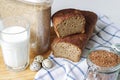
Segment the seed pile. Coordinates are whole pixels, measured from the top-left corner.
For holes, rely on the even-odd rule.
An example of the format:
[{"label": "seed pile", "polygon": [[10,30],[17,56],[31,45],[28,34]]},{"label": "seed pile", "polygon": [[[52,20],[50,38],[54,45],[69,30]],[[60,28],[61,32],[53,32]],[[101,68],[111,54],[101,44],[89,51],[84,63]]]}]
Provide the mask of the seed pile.
[{"label": "seed pile", "polygon": [[115,66],[120,63],[120,56],[116,54],[112,53],[114,52],[109,52],[105,50],[97,50],[92,52],[91,52],[89,56],[89,59],[95,64],[101,67],[110,67]]}]

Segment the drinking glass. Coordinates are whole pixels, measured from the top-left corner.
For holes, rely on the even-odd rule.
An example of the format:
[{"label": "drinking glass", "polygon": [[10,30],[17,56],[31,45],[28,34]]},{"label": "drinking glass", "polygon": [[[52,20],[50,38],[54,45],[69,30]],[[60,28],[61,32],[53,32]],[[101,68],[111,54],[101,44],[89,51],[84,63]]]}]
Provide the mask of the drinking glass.
[{"label": "drinking glass", "polygon": [[30,50],[29,46],[30,32],[30,27],[27,21],[27,19],[26,21],[23,17],[17,16],[15,17],[9,17],[2,20],[2,29],[0,31],[0,40],[2,52],[3,57],[4,61],[5,64],[8,69],[9,70],[16,71],[20,71],[26,69],[29,64],[29,48]]}]

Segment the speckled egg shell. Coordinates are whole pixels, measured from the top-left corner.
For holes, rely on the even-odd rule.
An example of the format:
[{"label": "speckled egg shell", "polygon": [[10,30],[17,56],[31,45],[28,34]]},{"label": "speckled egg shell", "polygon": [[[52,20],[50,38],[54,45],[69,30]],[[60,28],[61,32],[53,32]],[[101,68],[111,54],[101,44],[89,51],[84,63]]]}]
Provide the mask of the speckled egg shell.
[{"label": "speckled egg shell", "polygon": [[42,63],[43,59],[44,59],[43,56],[39,55],[35,57],[34,60],[35,61],[36,61],[40,63]]},{"label": "speckled egg shell", "polygon": [[35,61],[33,61],[33,62],[30,66],[30,70],[33,71],[37,71],[41,69],[41,64],[39,62]]},{"label": "speckled egg shell", "polygon": [[52,68],[53,64],[51,60],[49,59],[45,59],[44,61],[43,59],[42,66],[44,69],[48,69]]}]

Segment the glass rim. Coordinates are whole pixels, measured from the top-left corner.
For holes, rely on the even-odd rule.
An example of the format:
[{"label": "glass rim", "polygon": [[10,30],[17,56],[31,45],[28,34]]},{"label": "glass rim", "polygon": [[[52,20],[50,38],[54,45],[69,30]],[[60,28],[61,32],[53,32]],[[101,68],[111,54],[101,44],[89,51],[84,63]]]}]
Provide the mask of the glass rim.
[{"label": "glass rim", "polygon": [[[13,33],[11,33],[3,32],[3,28],[1,31],[0,29],[0,33],[4,34],[8,34],[11,35],[23,33],[29,29],[30,29],[30,24],[29,23],[24,17],[20,16],[11,16],[9,17],[8,17],[4,19],[2,19],[2,23],[6,20],[13,19],[19,19],[24,20],[26,24],[24,25],[26,25],[25,30],[19,32]],[[17,26],[16,24],[15,26]],[[3,26],[4,25],[2,25],[2,26]],[[11,26],[10,25],[10,27],[11,27]]]},{"label": "glass rim", "polygon": [[[94,52],[95,50],[95,48],[100,47],[111,48],[109,49],[115,50],[111,47],[107,46],[97,46],[89,50],[87,57],[87,63],[90,67],[90,64],[95,67],[98,72],[105,72],[103,73],[108,72],[108,73],[116,71],[120,69],[120,63],[114,66],[108,67],[102,67],[95,64],[90,60],[89,56],[93,50]],[[115,52],[113,53],[118,55],[120,55]],[[105,50],[103,49],[98,49],[101,50]],[[110,52],[110,51],[109,50],[109,52]],[[112,52],[112,51],[111,50],[111,52]],[[90,63],[89,64],[89,62],[90,62]]]},{"label": "glass rim", "polygon": [[37,1],[31,0],[16,0],[27,4],[31,4],[32,6],[32,4],[36,5],[40,5],[42,3],[46,3],[50,5],[51,6],[52,5],[54,0],[41,0]]}]

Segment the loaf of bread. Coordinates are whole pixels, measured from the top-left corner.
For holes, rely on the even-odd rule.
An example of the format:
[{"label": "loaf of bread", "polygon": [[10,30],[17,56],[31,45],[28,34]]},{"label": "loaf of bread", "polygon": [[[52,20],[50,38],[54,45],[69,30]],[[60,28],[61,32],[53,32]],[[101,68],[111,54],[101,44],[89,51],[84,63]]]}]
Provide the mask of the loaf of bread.
[{"label": "loaf of bread", "polygon": [[55,31],[58,37],[64,37],[72,34],[79,33],[84,33],[85,31],[84,27],[85,29],[85,22],[86,22],[84,17],[80,11],[75,9],[64,9],[62,10],[61,10],[57,12],[52,16],[52,20],[54,28]]},{"label": "loaf of bread", "polygon": [[72,35],[62,38],[60,38],[56,37],[51,45],[51,48],[53,52],[54,56],[59,57],[66,58],[74,62],[78,62],[80,59],[82,52],[85,47],[85,46],[87,43],[92,34],[97,21],[97,15],[95,13],[87,11],[81,11],[84,16],[86,20],[85,31],[85,33],[80,33]]}]

